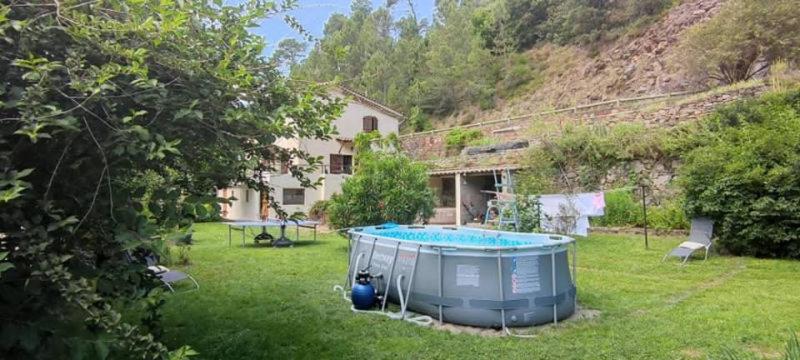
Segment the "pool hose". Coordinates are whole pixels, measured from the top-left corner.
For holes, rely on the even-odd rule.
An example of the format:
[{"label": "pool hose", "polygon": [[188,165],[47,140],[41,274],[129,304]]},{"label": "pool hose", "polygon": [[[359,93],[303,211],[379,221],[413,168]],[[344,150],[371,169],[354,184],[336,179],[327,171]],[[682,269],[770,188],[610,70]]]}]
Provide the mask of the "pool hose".
[{"label": "pool hose", "polygon": [[[401,312],[396,312],[373,310],[362,310],[356,309],[354,305],[351,305],[351,310],[356,313],[381,314],[393,319],[398,319],[407,321],[420,326],[429,326],[433,323],[433,319],[429,316],[425,315],[420,315],[405,317],[408,297],[410,293],[406,296],[403,295],[402,284],[403,274],[397,276],[396,284],[401,305]],[[362,251],[357,257],[354,264],[352,277],[347,277],[352,279],[352,283],[355,284],[359,263],[365,254]],[[333,288],[334,291],[341,291],[344,300],[352,303],[352,299],[347,297],[347,292],[343,286],[339,285],[335,285]]]}]

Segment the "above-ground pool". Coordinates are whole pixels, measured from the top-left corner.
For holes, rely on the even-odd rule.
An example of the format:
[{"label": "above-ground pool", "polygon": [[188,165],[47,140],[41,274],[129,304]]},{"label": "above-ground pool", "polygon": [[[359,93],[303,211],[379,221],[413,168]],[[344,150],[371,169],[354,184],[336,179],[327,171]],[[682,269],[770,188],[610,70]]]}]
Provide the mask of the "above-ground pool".
[{"label": "above-ground pool", "polygon": [[571,238],[558,235],[503,232],[461,227],[385,225],[350,229],[349,233],[351,245],[348,277],[351,281],[357,271],[366,270],[375,277],[373,281],[380,295],[387,294],[386,299],[399,305],[401,292],[409,310],[431,316],[440,321],[466,325],[497,328],[527,326],[553,322],[569,317],[574,312],[576,303],[576,289],[569,265],[568,248],[575,241]]}]

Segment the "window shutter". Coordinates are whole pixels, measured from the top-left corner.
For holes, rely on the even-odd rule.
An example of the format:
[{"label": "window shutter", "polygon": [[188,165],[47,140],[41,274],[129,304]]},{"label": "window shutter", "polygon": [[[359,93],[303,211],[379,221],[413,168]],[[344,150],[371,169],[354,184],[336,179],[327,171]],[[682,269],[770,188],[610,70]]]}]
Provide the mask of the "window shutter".
[{"label": "window shutter", "polygon": [[331,154],[330,157],[330,173],[333,174],[341,174],[343,171],[343,167],[344,163],[343,158],[341,155],[335,154]]},{"label": "window shutter", "polygon": [[350,155],[343,155],[341,156],[343,164],[342,169],[342,173],[347,174],[352,174],[352,156]]},{"label": "window shutter", "polygon": [[377,119],[375,116],[366,116],[364,117],[363,118],[363,131],[367,132],[371,131],[378,130],[378,126]]},{"label": "window shutter", "polygon": [[364,116],[366,117],[363,117],[363,131],[367,132],[372,131],[372,124],[371,120],[368,116]]}]

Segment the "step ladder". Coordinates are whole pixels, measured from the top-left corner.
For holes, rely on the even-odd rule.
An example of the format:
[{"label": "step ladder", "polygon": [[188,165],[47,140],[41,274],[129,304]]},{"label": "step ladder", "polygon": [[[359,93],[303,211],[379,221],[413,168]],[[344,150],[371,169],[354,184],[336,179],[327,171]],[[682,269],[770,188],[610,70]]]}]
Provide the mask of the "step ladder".
[{"label": "step ladder", "polygon": [[[518,231],[519,216],[516,198],[514,192],[514,184],[510,169],[506,168],[499,174],[497,170],[492,170],[492,174],[494,179],[496,199],[488,200],[486,214],[484,218],[486,224],[495,223],[499,226],[506,225],[513,225],[514,231]],[[489,220],[492,210],[496,211],[498,215],[495,220]],[[502,181],[505,177],[505,183]]]}]

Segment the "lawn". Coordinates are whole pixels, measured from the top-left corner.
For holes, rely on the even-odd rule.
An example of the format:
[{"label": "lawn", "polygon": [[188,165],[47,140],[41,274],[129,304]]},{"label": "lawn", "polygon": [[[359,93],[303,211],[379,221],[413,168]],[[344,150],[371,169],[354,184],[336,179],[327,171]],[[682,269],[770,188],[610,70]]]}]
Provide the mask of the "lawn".
[{"label": "lawn", "polygon": [[651,250],[645,250],[641,236],[598,235],[579,240],[578,278],[579,300],[583,306],[601,311],[596,319],[570,322],[537,330],[535,338],[485,337],[445,332],[373,315],[352,313],[340,294],[332,291],[332,287],[343,282],[346,270],[347,241],[333,233],[320,236],[320,241],[285,249],[250,247],[228,246],[228,229],[221,224],[200,224],[196,226],[195,243],[191,251],[193,264],[186,269],[202,284],[199,291],[171,295],[164,311],[165,341],[172,347],[187,343],[199,352],[202,359],[377,358],[401,359],[412,358],[519,358],[662,359],[714,357],[729,348],[770,356],[781,352],[790,329],[800,330],[800,262],[733,257],[712,256],[707,262],[695,261],[682,268],[674,260],[663,264],[661,258],[680,238],[651,238]]}]

